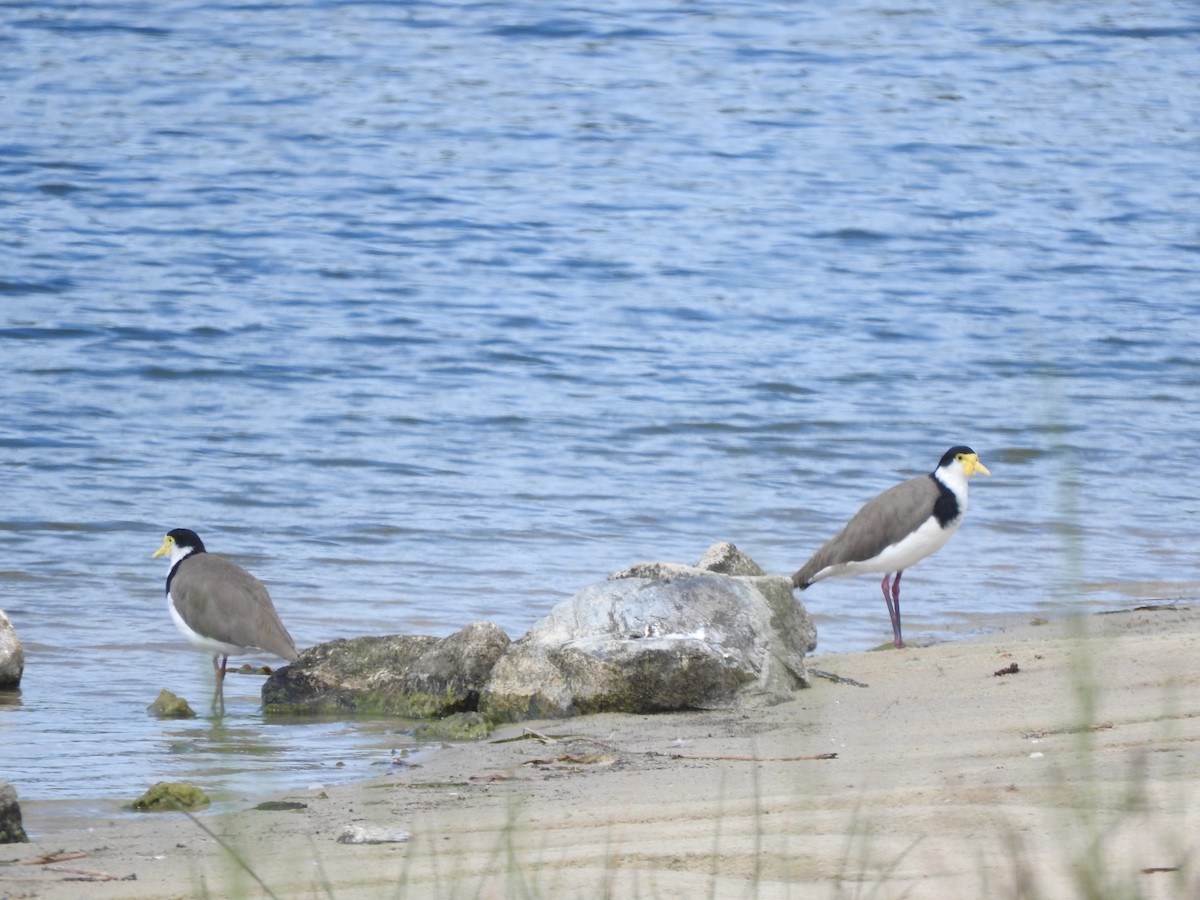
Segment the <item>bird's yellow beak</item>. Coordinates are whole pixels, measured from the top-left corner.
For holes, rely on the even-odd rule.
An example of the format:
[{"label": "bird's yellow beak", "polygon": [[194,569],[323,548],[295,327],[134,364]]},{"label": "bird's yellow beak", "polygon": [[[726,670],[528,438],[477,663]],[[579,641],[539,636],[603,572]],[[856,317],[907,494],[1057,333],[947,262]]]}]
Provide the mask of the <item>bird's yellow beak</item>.
[{"label": "bird's yellow beak", "polygon": [[969,477],[973,476],[977,472],[982,472],[984,475],[991,476],[991,472],[979,459],[977,454],[969,454],[963,458],[963,466],[965,474]]},{"label": "bird's yellow beak", "polygon": [[168,536],[164,538],[162,546],[152,554],[152,559],[157,558],[164,555],[169,554],[172,542],[171,538]]}]

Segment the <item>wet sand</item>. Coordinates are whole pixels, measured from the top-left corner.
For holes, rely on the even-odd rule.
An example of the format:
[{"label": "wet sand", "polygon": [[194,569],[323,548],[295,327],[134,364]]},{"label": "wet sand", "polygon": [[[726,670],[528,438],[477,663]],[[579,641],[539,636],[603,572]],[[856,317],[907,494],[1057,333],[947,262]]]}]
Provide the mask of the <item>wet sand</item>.
[{"label": "wet sand", "polygon": [[[1090,878],[1108,895],[1200,896],[1200,611],[1163,606],[1039,625],[1022,624],[970,639],[906,650],[813,656],[810,665],[866,686],[820,678],[789,702],[764,709],[644,716],[604,715],[505,727],[481,744],[447,747],[413,765],[363,783],[268,798],[305,804],[302,809],[202,814],[193,820],[176,813],[64,818],[54,803],[23,803],[31,844],[0,846],[0,896],[55,898],[155,898],[270,895],[282,897],[909,897],[1082,896]],[[348,825],[380,837],[410,836],[405,842],[346,844],[337,840]]]}]

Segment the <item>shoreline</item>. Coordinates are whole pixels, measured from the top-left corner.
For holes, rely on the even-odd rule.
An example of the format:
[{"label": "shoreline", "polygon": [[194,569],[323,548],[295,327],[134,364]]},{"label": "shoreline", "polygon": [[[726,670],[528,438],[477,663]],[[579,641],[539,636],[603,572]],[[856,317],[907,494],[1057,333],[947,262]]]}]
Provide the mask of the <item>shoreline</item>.
[{"label": "shoreline", "polygon": [[[302,809],[182,814],[58,816],[70,800],[21,803],[31,843],[6,845],[0,853],[0,894],[78,897],[82,878],[91,897],[161,898],[219,894],[267,896],[258,879],[277,895],[371,896],[408,887],[425,895],[718,896],[971,896],[994,895],[1072,896],[1084,875],[1152,897],[1184,896],[1200,887],[1196,853],[1200,832],[1200,696],[1194,660],[1200,613],[1186,606],[1156,606],[1001,629],[911,650],[813,654],[807,665],[868,685],[863,688],[814,676],[812,687],[775,707],[637,716],[608,714],[505,726],[479,744],[445,746],[395,771],[331,788],[295,790],[274,799],[306,804]],[[347,845],[336,840],[347,825],[410,841]],[[57,854],[57,862],[22,862]]]}]

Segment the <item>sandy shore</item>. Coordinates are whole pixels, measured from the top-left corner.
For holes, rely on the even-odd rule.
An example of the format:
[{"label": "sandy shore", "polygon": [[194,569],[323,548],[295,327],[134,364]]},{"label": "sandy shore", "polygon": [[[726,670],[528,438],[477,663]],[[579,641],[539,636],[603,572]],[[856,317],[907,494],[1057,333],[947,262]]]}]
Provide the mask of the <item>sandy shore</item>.
[{"label": "sandy shore", "polygon": [[[786,704],[760,710],[644,716],[608,715],[507,727],[479,745],[449,747],[417,765],[368,782],[276,798],[306,803],[304,809],[205,815],[195,822],[176,814],[58,821],[53,805],[23,804],[33,843],[0,847],[0,897],[153,898],[268,895],[255,876],[279,897],[998,897],[1076,897],[1093,881],[1104,896],[1200,897],[1200,611],[1161,607],[1043,625],[1023,625],[976,638],[910,650],[814,656],[810,666],[862,683],[865,687],[820,678]],[[404,843],[343,844],[336,839],[347,825],[412,837]],[[229,848],[253,867],[254,877],[240,867]]]}]

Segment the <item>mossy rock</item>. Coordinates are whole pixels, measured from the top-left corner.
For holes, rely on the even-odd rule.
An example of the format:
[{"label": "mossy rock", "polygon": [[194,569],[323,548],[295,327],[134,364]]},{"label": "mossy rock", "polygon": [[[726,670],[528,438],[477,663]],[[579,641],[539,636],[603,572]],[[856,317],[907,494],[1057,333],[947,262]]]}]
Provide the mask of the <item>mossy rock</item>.
[{"label": "mossy rock", "polygon": [[186,700],[165,689],[161,689],[160,693],[154,702],[147,706],[146,712],[161,719],[177,719],[196,718],[197,714],[190,706]]},{"label": "mossy rock", "polygon": [[379,688],[339,691],[312,698],[290,702],[264,689],[263,714],[270,716],[343,716],[347,714],[422,719],[445,716],[454,710],[473,706],[477,701],[477,694],[464,697],[457,691],[450,689],[438,694],[387,685]]},{"label": "mossy rock", "polygon": [[306,649],[296,661],[272,674],[262,688],[263,713],[267,715],[362,715],[432,720],[476,709],[479,695],[495,664],[512,642],[497,625],[477,621],[444,638],[421,635],[372,636],[333,640]]},{"label": "mossy rock", "polygon": [[413,732],[414,736],[420,740],[457,741],[461,742],[478,741],[489,736],[495,727],[487,717],[475,712],[453,714],[440,719],[421,723]]},{"label": "mossy rock", "polygon": [[158,782],[139,798],[130,804],[130,808],[139,811],[188,811],[205,808],[211,803],[208,797],[200,788],[187,784],[174,782]]}]

